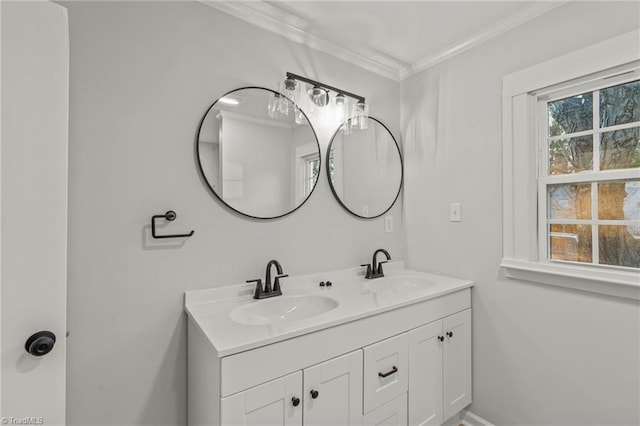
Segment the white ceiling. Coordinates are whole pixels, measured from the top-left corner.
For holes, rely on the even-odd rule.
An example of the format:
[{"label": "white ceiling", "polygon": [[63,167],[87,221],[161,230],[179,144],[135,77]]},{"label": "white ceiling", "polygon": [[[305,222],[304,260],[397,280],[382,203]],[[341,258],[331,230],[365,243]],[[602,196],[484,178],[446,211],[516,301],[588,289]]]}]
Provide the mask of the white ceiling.
[{"label": "white ceiling", "polygon": [[201,0],[206,4],[258,26],[315,49],[323,51],[394,80],[401,80],[522,24],[557,7],[567,1],[494,1],[474,0],[462,1],[452,0],[382,1],[378,0],[338,1],[323,0],[307,1],[235,1]]}]

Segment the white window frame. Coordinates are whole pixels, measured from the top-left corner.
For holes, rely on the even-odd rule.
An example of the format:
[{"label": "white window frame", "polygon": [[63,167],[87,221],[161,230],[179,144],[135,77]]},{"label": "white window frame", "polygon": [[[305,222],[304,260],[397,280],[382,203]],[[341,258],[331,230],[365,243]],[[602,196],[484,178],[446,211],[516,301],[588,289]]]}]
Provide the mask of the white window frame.
[{"label": "white window frame", "polygon": [[[307,144],[297,147],[295,151],[295,162],[296,166],[294,172],[296,199],[293,200],[295,204],[307,198],[309,194],[307,191],[307,166],[308,160],[314,158],[312,157],[317,156],[321,162],[322,157],[318,151],[318,148],[316,144],[310,143],[312,144]],[[315,187],[313,186],[308,190],[312,191]]]},{"label": "white window frame", "polygon": [[549,261],[542,254],[541,244],[547,245],[545,241],[539,244],[538,219],[538,172],[541,167],[538,139],[539,127],[537,119],[539,111],[538,97],[540,92],[559,85],[575,84],[580,85],[595,81],[622,69],[626,70],[637,69],[640,58],[640,30],[636,30],[503,77],[503,258],[501,263],[506,277],[515,279],[640,300],[640,274],[636,272],[610,269],[596,265],[567,264]]},{"label": "white window frame", "polygon": [[[320,166],[321,158],[319,153],[315,153],[303,157],[304,164],[303,175],[303,194],[305,198],[310,194],[314,187],[316,181],[312,180],[313,175],[312,172],[312,163],[317,161],[319,166],[320,171]],[[318,175],[315,180],[319,179]]]}]

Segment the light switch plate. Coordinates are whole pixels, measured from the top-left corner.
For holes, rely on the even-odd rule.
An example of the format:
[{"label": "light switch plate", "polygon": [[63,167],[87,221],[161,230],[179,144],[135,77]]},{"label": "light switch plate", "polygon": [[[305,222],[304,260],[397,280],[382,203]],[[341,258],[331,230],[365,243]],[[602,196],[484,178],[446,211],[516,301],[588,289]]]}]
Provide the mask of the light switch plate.
[{"label": "light switch plate", "polygon": [[389,215],[385,217],[385,232],[389,233],[393,232],[393,216]]}]

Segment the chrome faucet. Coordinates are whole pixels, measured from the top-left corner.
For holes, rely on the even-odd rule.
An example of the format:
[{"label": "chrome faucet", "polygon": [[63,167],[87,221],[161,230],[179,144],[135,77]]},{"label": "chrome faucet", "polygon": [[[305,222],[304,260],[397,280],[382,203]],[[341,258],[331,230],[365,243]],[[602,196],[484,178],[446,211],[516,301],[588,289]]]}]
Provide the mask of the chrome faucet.
[{"label": "chrome faucet", "polygon": [[[382,268],[382,264],[387,263],[391,258],[390,254],[384,249],[378,249],[374,252],[371,264],[366,264],[360,265],[367,268],[366,270],[365,277],[367,279],[373,279],[377,278],[384,277],[383,269]],[[382,253],[386,256],[387,260],[379,262],[377,262],[377,257],[378,253]]]},{"label": "chrome faucet", "polygon": [[[289,276],[283,273],[282,267],[277,260],[270,260],[266,267],[264,288],[263,288],[261,279],[248,280],[245,282],[250,283],[255,282],[256,284],[253,297],[255,299],[262,299],[282,295],[279,279]],[[275,265],[277,274],[273,282],[271,280],[271,267]]]}]

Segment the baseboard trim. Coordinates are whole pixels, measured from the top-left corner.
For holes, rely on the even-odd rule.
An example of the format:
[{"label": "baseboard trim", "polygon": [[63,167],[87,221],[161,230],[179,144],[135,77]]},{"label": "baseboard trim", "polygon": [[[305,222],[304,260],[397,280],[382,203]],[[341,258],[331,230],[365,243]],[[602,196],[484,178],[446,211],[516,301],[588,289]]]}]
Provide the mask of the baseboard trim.
[{"label": "baseboard trim", "polygon": [[475,414],[469,411],[465,411],[463,418],[463,421],[470,426],[495,426],[495,425]]}]

